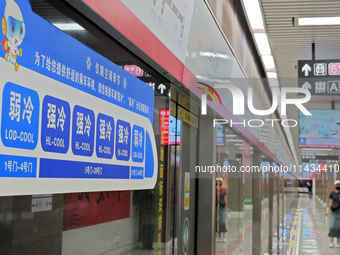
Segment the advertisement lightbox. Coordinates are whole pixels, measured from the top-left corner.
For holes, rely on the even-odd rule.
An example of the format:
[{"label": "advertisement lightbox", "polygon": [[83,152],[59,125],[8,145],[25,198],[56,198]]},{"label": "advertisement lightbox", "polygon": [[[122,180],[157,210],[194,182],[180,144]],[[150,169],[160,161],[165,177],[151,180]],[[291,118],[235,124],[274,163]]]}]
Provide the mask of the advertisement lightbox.
[{"label": "advertisement lightbox", "polygon": [[225,146],[224,137],[225,139],[224,135],[225,137],[224,133],[224,129],[222,125],[218,124],[216,126],[216,146],[220,146],[221,147]]},{"label": "advertisement lightbox", "polygon": [[181,127],[181,120],[175,118],[174,116],[170,115],[169,118],[169,145],[180,145]]}]

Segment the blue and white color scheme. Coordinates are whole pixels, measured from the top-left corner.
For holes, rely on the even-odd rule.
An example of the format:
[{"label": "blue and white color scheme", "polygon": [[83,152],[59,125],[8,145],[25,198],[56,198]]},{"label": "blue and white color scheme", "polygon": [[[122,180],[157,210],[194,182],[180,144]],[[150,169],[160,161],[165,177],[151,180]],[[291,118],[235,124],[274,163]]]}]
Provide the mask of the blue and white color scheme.
[{"label": "blue and white color scheme", "polygon": [[113,149],[114,147],[114,138],[115,124],[114,120],[112,117],[99,113],[97,118],[97,122],[96,131],[97,132],[96,139],[96,151],[97,157],[102,158],[107,158],[112,159],[114,151]]},{"label": "blue and white color scheme", "polygon": [[[33,13],[28,0],[7,0],[0,3],[0,12],[7,23],[0,37],[2,52],[0,49],[0,58],[1,119],[0,166],[0,194],[5,195],[44,194],[107,190],[120,190],[149,189],[154,187],[157,177],[157,152],[153,128],[154,90],[116,65]],[[17,36],[21,40],[19,45],[12,45],[11,38]],[[6,28],[11,27],[13,22],[15,29],[9,33]],[[10,14],[13,9],[16,15]]]},{"label": "blue and white color scheme", "polygon": [[59,153],[67,153],[69,147],[70,129],[70,121],[71,117],[70,112],[70,107],[68,102],[46,95],[43,101],[42,112],[41,139],[41,145],[44,151],[54,152]]},{"label": "blue and white color scheme", "polygon": [[117,120],[116,139],[116,158],[120,160],[128,161],[130,158],[131,138],[131,127],[129,123],[121,120]]},{"label": "blue and white color scheme", "polygon": [[39,117],[39,98],[37,92],[27,88],[26,88],[9,82],[3,87],[2,102],[1,134],[2,143],[7,147],[11,147],[32,150],[36,148],[38,139]]},{"label": "blue and white color scheme", "polygon": [[133,126],[132,135],[132,158],[133,162],[143,162],[144,158],[144,130],[142,127],[135,125]]},{"label": "blue and white color scheme", "polygon": [[72,133],[72,150],[74,155],[92,156],[94,148],[94,130],[95,120],[94,113],[92,110],[76,105],[73,110]]}]

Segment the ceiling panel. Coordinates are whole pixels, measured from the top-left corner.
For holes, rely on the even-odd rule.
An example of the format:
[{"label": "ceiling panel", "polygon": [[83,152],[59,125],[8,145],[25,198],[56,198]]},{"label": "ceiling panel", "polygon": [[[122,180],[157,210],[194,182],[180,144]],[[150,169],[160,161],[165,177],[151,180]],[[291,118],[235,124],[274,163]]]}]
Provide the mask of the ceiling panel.
[{"label": "ceiling panel", "polygon": [[[268,36],[272,50],[281,87],[297,87],[297,60],[312,60],[312,54],[311,45],[315,42],[315,59],[340,59],[340,26],[297,26],[297,18],[304,17],[325,17],[340,16],[340,0],[329,1],[311,0],[296,0],[292,1],[276,0],[260,0],[262,7],[267,29]],[[334,100],[336,109],[340,109],[340,97],[332,96],[314,96],[306,106],[311,109],[331,109],[331,101]],[[298,147],[298,127],[291,128],[291,130],[298,158],[300,160],[301,151]],[[288,118],[298,120],[298,111],[296,107],[289,107],[287,111],[288,113]],[[333,154],[338,153],[335,151],[323,151],[323,153]]]},{"label": "ceiling panel", "polygon": [[[129,62],[126,58],[116,50],[103,42],[93,35],[86,30],[81,31],[66,31],[66,32],[92,49],[102,55],[114,62]],[[30,0],[31,6],[33,11],[43,18],[51,23],[73,23],[74,21],[47,3],[43,0]]]}]

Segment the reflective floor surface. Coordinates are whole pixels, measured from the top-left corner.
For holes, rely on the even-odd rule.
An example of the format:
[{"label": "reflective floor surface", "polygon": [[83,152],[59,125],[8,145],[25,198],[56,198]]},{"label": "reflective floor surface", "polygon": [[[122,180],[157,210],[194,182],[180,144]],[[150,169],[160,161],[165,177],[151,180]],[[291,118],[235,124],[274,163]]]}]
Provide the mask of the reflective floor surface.
[{"label": "reflective floor surface", "polygon": [[[284,198],[289,201],[283,217],[279,220],[284,224],[280,224],[279,237],[279,242],[276,237],[277,233],[274,230],[273,243],[273,254],[302,255],[340,255],[340,248],[329,248],[330,239],[328,236],[330,217],[324,215],[327,209],[325,203],[315,196],[309,199],[307,194],[286,194]],[[233,255],[246,254],[251,254],[252,236],[252,212],[250,210],[236,216],[235,212],[227,222],[228,231],[226,235],[226,242],[216,242],[216,255],[229,254]],[[268,202],[264,202],[262,206],[262,232],[261,234],[263,242],[261,246],[266,247],[268,244],[268,225],[266,220],[268,216]],[[142,254],[157,254],[158,250],[148,251],[135,250],[123,254],[129,255]],[[262,255],[268,254],[268,249],[263,249]],[[276,209],[275,207],[276,203],[274,200],[274,213]],[[276,222],[275,213],[273,221]]]},{"label": "reflective floor surface", "polygon": [[315,196],[311,199],[308,198],[308,195],[304,194],[300,196],[300,206],[298,216],[298,224],[296,244],[295,244],[291,254],[307,255],[311,254],[316,255],[340,254],[340,248],[329,248],[330,238],[328,237],[330,216],[326,216],[324,215],[327,209],[326,204],[321,201],[320,199]]},{"label": "reflective floor surface", "polygon": [[[302,255],[340,255],[340,248],[329,248],[330,239],[328,236],[330,217],[324,215],[327,209],[325,203],[315,196],[309,199],[307,194],[286,194],[285,199],[291,196],[283,217],[280,219],[279,242],[274,232],[273,241],[273,254]],[[231,218],[228,222],[228,231],[226,237],[226,242],[216,242],[216,255],[227,254],[251,254],[252,220],[252,213],[248,212],[243,218],[238,220]],[[262,228],[261,236],[263,241],[262,246],[265,247],[268,243],[268,226],[266,223],[266,217],[268,217],[268,212],[267,205],[263,203]],[[268,249],[263,249],[262,255],[268,254]],[[275,216],[273,219],[276,222]]]}]

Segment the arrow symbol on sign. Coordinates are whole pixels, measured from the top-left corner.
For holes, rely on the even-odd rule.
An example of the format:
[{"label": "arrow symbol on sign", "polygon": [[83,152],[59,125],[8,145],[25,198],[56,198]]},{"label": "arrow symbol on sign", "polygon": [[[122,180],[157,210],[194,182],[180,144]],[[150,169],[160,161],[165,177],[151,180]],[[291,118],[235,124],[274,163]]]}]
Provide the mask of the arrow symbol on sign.
[{"label": "arrow symbol on sign", "polygon": [[312,87],[311,84],[310,84],[307,82],[305,82],[302,86],[303,89],[308,89],[309,91]]},{"label": "arrow symbol on sign", "polygon": [[162,95],[163,94],[165,89],[166,89],[166,86],[162,84],[161,83],[158,87],[158,91],[159,89]]},{"label": "arrow symbol on sign", "polygon": [[311,67],[306,63],[302,68],[302,72],[304,72],[305,76],[309,76],[308,75],[311,70]]}]

